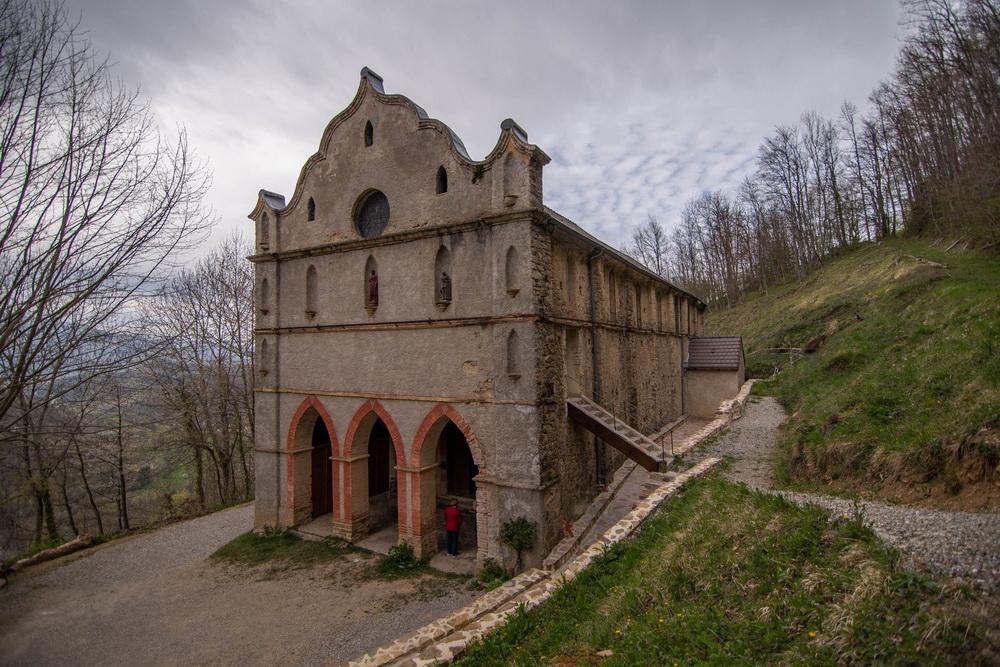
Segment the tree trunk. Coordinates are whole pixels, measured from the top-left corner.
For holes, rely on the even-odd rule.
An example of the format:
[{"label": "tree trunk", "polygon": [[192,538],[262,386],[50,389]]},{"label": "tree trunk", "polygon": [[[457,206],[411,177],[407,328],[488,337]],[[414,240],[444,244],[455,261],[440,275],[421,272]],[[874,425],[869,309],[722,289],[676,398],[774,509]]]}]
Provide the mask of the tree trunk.
[{"label": "tree trunk", "polygon": [[79,468],[82,481],[87,494],[89,503],[94,514],[97,523],[99,534],[105,534],[102,515],[95,500],[94,495],[86,474],[86,466],[78,443],[74,439],[74,445],[80,466]]},{"label": "tree trunk", "polygon": [[77,526],[75,520],[71,504],[67,490],[68,464],[64,459],[63,464],[63,473],[60,486],[61,490],[61,494],[69,525],[73,535],[78,535],[79,531]]}]

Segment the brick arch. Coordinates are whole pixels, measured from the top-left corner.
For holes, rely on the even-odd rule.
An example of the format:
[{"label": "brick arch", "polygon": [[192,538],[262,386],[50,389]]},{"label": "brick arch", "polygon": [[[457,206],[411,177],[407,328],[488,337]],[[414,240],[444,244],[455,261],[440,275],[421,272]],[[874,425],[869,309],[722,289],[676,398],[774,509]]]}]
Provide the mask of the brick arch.
[{"label": "brick arch", "polygon": [[314,409],[325,424],[331,440],[331,446],[334,457],[339,455],[339,445],[333,421],[329,414],[317,397],[310,395],[305,398],[292,416],[287,438],[286,449],[290,452],[295,449],[294,445],[297,432],[302,419],[307,413],[310,408]]},{"label": "brick arch", "polygon": [[414,468],[420,468],[424,443],[428,440],[428,436],[433,428],[443,419],[447,419],[454,423],[464,435],[472,453],[473,459],[481,474],[484,470],[486,462],[479,441],[471,427],[458,411],[452,405],[445,403],[439,403],[427,414],[418,429],[413,441],[412,451],[409,465]]},{"label": "brick arch", "polygon": [[396,424],[382,404],[374,399],[369,399],[362,404],[355,413],[348,425],[344,441],[344,457],[351,458],[353,451],[353,443],[356,438],[357,432],[365,418],[372,413],[382,420],[390,434],[391,439],[396,455],[396,459],[400,464],[406,461],[403,441]]},{"label": "brick arch", "polygon": [[[330,438],[332,457],[338,457],[340,448],[333,419],[316,396],[310,395],[303,400],[291,418],[286,443],[287,460],[286,465],[286,504],[289,515],[289,524],[293,525],[306,518],[305,509],[311,507],[311,488],[305,489],[299,488],[305,480],[296,480],[296,471],[295,458],[300,450],[296,449],[296,439],[304,420],[312,409],[319,418],[323,420]],[[335,509],[338,484],[334,468],[333,488]],[[307,424],[310,429],[315,425],[315,419]]]},{"label": "brick arch", "polygon": [[417,430],[412,446],[407,481],[410,493],[410,512],[407,522],[406,539],[413,545],[420,557],[429,557],[437,551],[436,517],[435,501],[437,496],[436,485],[437,461],[421,462],[424,446],[435,432],[439,434],[444,422],[450,421],[463,433],[475,463],[479,469],[476,495],[477,531],[477,551],[479,559],[483,558],[490,543],[491,527],[492,494],[487,483],[486,462],[480,442],[469,424],[451,404],[439,403],[430,410]]}]

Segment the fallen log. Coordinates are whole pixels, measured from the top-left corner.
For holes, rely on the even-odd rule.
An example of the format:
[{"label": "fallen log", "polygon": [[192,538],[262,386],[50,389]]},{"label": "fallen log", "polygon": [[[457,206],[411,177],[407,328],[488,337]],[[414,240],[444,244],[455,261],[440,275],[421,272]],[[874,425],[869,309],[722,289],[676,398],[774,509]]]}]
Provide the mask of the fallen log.
[{"label": "fallen log", "polygon": [[17,561],[8,569],[12,572],[18,571],[26,567],[57,558],[74,552],[90,546],[94,539],[88,534],[82,534],[74,539],[55,547],[41,551],[29,557]]}]

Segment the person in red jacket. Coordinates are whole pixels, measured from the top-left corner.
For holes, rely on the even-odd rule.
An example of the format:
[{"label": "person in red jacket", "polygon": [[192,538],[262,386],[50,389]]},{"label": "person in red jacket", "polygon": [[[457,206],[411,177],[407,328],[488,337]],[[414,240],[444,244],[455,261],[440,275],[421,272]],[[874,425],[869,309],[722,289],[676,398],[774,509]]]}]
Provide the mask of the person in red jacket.
[{"label": "person in red jacket", "polygon": [[444,510],[445,527],[447,535],[447,553],[452,556],[458,556],[459,531],[463,521],[463,518],[457,502],[453,500]]}]

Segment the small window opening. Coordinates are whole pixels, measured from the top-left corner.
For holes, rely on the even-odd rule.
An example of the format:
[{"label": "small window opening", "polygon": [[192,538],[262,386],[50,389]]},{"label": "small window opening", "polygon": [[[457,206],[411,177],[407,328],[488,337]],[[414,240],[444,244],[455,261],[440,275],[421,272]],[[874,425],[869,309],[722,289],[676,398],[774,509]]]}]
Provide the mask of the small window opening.
[{"label": "small window opening", "polygon": [[518,252],[514,246],[510,246],[506,254],[505,266],[506,282],[506,289],[509,295],[513,296],[517,294],[519,290],[519,286],[520,282],[518,273],[519,271]]},{"label": "small window opening", "polygon": [[262,339],[261,338],[257,356],[258,373],[263,376],[268,374],[269,368],[269,347],[266,339]]},{"label": "small window opening", "polygon": [[269,233],[270,229],[268,213],[264,213],[261,219],[259,239],[259,247],[262,249],[267,250],[269,246]]},{"label": "small window opening", "polygon": [[507,343],[507,374],[515,377],[520,375],[520,365],[518,339],[516,331],[511,331],[508,336]]},{"label": "small window opening", "polygon": [[308,319],[313,319],[317,312],[317,301],[318,281],[316,268],[312,265],[307,268],[306,279],[306,293],[305,314]]},{"label": "small window opening", "polygon": [[436,180],[436,193],[439,194],[446,193],[448,189],[448,178],[447,173],[444,167],[441,165],[437,171]]},{"label": "small window opening", "polygon": [[265,277],[260,284],[258,295],[258,307],[261,314],[265,315],[269,312],[270,290],[269,282]]},{"label": "small window opening", "polygon": [[364,142],[366,147],[373,145],[373,125],[369,120],[366,124],[364,132]]},{"label": "small window opening", "polygon": [[307,217],[308,221],[315,221],[316,208],[314,200],[311,196],[308,201],[307,208]]}]

